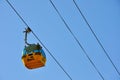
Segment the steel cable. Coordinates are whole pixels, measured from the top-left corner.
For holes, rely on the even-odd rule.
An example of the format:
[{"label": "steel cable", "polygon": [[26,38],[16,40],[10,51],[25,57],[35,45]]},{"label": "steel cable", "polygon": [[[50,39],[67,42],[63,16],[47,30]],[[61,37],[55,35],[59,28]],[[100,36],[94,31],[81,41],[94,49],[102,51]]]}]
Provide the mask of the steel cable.
[{"label": "steel cable", "polygon": [[73,2],[78,10],[80,14],[81,15],[88,26],[90,30],[94,36],[98,43],[101,47],[107,57],[111,63],[118,74],[120,77],[120,72],[119,71],[113,62],[111,58],[106,50],[103,46],[103,45],[100,41],[97,36],[88,22],[86,18],[77,4],[75,0],[73,0]]},{"label": "steel cable", "polygon": [[77,38],[72,31],[68,25],[65,21],[64,19],[58,10],[55,5],[52,1],[53,0],[49,0],[52,5],[58,14],[61,19],[65,25],[66,27],[69,31],[75,40],[78,44],[79,46],[83,51],[88,59],[95,69],[102,79],[105,80],[103,76],[97,68],[94,63],[90,58],[85,50]]}]

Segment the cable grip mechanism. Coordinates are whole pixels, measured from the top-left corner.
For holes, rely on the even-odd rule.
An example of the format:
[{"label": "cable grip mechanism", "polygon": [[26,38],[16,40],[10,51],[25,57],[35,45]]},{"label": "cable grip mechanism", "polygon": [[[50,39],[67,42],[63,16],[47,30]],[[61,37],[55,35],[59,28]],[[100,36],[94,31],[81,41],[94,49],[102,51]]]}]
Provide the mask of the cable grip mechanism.
[{"label": "cable grip mechanism", "polygon": [[27,34],[31,32],[32,30],[28,27],[24,29],[26,30],[24,31],[25,35],[25,39],[24,40],[26,45],[30,45],[27,41]]}]

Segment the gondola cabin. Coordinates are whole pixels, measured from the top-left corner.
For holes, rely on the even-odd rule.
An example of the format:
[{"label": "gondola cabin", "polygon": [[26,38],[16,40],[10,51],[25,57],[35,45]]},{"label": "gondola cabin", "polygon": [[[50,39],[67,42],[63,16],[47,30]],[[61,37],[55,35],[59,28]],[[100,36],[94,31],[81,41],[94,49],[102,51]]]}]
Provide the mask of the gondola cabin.
[{"label": "gondola cabin", "polygon": [[27,46],[26,45],[23,51],[22,60],[22,61],[26,68],[27,67],[28,69],[32,69],[39,68],[45,66],[46,60],[46,56],[42,48],[39,44],[31,44]]},{"label": "gondola cabin", "polygon": [[26,28],[24,32],[25,34],[25,40],[24,38],[25,42],[25,45],[22,56],[22,61],[26,68],[31,69],[39,68],[45,66],[46,60],[46,56],[42,48],[38,43],[36,44],[29,44],[27,41],[27,34],[33,31],[28,27],[27,26],[27,30]]}]

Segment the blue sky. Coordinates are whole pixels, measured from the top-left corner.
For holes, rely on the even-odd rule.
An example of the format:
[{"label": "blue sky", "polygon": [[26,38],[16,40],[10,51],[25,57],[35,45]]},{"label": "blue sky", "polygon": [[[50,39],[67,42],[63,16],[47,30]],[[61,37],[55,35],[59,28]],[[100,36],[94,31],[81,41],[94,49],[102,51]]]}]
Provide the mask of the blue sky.
[{"label": "blue sky", "polygon": [[[66,27],[49,1],[50,0],[9,0],[31,28],[39,38],[42,42],[50,51],[74,80],[102,80],[83,52]],[[0,68],[0,80],[56,80],[70,80],[56,63],[46,50],[43,48],[46,54],[47,60],[46,66],[45,67],[32,70],[27,70],[29,69],[25,68],[21,61],[22,51],[24,47],[24,36],[23,32],[26,26],[23,23],[15,13],[10,7],[5,0],[0,0],[0,36],[1,37],[0,42],[1,57],[0,60],[1,65]],[[118,0],[76,0],[77,3],[81,9],[86,18],[101,42],[119,71],[120,71],[120,36],[119,37],[120,31],[120,1]],[[92,34],[81,15],[79,13],[72,0],[53,0],[54,3],[61,14],[65,20],[84,48],[93,62],[94,62],[96,66],[102,74],[105,79],[106,80],[120,80],[120,76],[119,76],[101,48],[98,44],[95,38]],[[38,42],[36,38],[31,34],[30,34],[28,38],[30,43],[36,43]]]}]

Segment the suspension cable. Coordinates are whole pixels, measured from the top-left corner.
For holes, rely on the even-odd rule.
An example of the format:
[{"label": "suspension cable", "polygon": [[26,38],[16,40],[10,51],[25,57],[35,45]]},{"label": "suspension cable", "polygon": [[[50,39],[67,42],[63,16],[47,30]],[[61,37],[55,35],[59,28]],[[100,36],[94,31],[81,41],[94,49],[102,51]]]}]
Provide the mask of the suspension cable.
[{"label": "suspension cable", "polygon": [[69,31],[75,40],[78,44],[79,46],[83,51],[88,59],[95,69],[102,79],[105,80],[103,76],[97,68],[94,63],[90,58],[85,50],[77,38],[69,27],[67,23],[66,23],[64,19],[58,10],[55,5],[52,1],[53,0],[49,0],[52,5],[58,14],[61,19],[65,25],[66,27]]},{"label": "suspension cable", "polygon": [[21,15],[20,17],[20,15],[12,5],[8,0],[6,0],[6,1],[9,5],[14,11],[24,24],[28,27],[30,27],[28,25],[22,17]]},{"label": "suspension cable", "polygon": [[[31,30],[32,33],[35,37],[41,44],[46,50],[49,54],[54,60],[57,64],[63,71],[70,80],[74,80],[72,78],[68,73],[59,62],[53,55],[49,50],[41,41],[36,34],[32,31]],[[12,7],[14,6],[7,0],[6,1],[9,5],[14,11],[24,24],[28,27],[29,27],[29,26],[22,17],[17,11],[15,8],[16,7]]]},{"label": "suspension cable", "polygon": [[68,77],[70,80],[74,80],[72,78],[68,73],[58,61],[52,54],[48,49],[46,46],[45,48],[45,46],[40,40],[34,32],[32,31],[33,34],[37,39],[43,46],[50,55],[55,61],[63,71]]},{"label": "suspension cable", "polygon": [[82,12],[80,8],[77,4],[75,0],[73,0],[73,2],[78,10],[80,14],[81,15],[88,26],[90,30],[96,39],[98,43],[101,47],[107,57],[111,63],[118,74],[120,77],[120,72],[119,71],[113,62],[105,48],[104,48],[102,43],[100,41],[97,36],[88,22],[86,18]]}]

